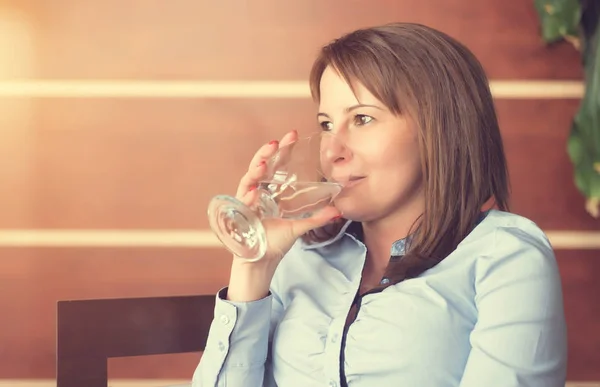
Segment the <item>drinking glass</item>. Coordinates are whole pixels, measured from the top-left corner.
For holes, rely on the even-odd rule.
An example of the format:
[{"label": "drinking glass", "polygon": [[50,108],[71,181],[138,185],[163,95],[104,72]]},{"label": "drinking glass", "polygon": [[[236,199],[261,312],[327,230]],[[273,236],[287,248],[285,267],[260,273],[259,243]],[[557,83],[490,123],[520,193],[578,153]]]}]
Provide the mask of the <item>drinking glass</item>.
[{"label": "drinking glass", "polygon": [[342,185],[328,180],[321,170],[321,138],[319,134],[297,140],[287,145],[279,147],[276,153],[266,161],[266,175],[258,184],[258,199],[249,207],[233,196],[219,195],[212,198],[208,207],[208,216],[211,229],[226,248],[236,256],[253,261],[259,260],[266,253],[267,241],[263,220],[270,218],[300,219],[312,216],[315,212],[329,205],[342,190]]}]

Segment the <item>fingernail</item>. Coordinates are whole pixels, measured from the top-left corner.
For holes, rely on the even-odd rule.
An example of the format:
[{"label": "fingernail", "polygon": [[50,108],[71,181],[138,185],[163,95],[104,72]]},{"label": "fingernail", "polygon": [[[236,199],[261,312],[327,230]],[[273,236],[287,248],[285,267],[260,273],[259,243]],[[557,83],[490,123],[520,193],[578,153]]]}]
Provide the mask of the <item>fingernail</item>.
[{"label": "fingernail", "polygon": [[257,186],[253,186],[249,188],[249,192],[251,192],[257,189]]},{"label": "fingernail", "polygon": [[280,142],[276,140],[272,140],[274,141],[270,141],[269,144],[269,145],[273,146],[271,145],[276,145]]}]

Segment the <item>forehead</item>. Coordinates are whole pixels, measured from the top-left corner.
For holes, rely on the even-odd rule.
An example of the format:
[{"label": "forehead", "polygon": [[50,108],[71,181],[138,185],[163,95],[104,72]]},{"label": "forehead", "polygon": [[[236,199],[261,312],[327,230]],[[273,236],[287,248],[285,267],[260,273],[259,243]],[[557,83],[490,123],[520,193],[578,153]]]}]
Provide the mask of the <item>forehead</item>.
[{"label": "forehead", "polygon": [[329,65],[323,73],[320,82],[320,110],[330,110],[341,109],[361,103],[364,104],[378,104],[379,101],[375,98],[363,84],[357,81],[353,83],[354,90],[338,72]]}]

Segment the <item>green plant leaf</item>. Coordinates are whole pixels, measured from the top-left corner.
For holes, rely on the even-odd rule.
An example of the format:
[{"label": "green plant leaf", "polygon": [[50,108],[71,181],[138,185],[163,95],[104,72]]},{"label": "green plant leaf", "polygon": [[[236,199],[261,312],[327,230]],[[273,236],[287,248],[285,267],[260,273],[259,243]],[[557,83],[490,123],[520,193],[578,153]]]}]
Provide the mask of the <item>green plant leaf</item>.
[{"label": "green plant leaf", "polygon": [[600,37],[597,32],[591,40],[584,54],[585,76],[585,92],[578,111],[574,118],[567,146],[567,150],[574,167],[574,177],[575,183],[580,192],[588,198],[588,202],[600,199],[600,69]]},{"label": "green plant leaf", "polygon": [[587,197],[600,197],[600,175],[595,168],[594,155],[594,149],[585,143],[581,130],[581,125],[575,122],[568,140],[567,146],[568,152],[574,167],[574,176],[575,184],[581,193]]},{"label": "green plant leaf", "polygon": [[586,209],[593,217],[600,218],[600,38],[598,30],[600,15],[600,9],[596,3],[586,2],[580,3],[580,0],[534,0],[536,9],[540,20],[541,33],[543,40],[547,43],[552,43],[564,39],[574,43],[581,53],[585,77],[585,92],[578,111],[573,120],[567,144],[567,151],[574,169],[574,181],[577,188],[586,198]]},{"label": "green plant leaf", "polygon": [[541,24],[541,34],[544,41],[550,43],[560,40],[566,37],[579,37],[579,28],[581,9],[579,0],[535,0],[535,5]]}]

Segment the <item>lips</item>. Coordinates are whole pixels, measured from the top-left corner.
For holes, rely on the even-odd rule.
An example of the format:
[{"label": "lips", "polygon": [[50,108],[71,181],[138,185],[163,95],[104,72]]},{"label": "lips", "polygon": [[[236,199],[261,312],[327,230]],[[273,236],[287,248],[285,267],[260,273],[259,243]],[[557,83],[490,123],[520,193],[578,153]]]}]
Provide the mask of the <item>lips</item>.
[{"label": "lips", "polygon": [[353,186],[365,178],[364,176],[351,176],[341,179],[335,179],[340,183],[346,188]]}]

